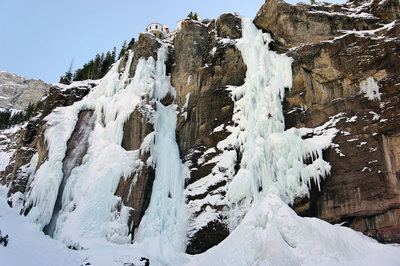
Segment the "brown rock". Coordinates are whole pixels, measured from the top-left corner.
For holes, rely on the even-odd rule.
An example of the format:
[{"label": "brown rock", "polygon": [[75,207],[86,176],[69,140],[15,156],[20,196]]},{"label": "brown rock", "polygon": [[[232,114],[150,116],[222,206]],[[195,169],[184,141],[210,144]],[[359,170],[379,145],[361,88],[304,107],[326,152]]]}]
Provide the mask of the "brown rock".
[{"label": "brown rock", "polygon": [[[400,59],[399,51],[400,39],[396,33],[400,30],[400,25],[398,21],[388,30],[381,30],[372,35],[362,35],[350,34],[330,42],[323,42],[307,45],[292,50],[287,54],[294,58],[293,69],[294,87],[286,96],[285,109],[286,127],[314,127],[323,124],[333,116],[342,113],[338,118],[340,119],[335,126],[339,131],[333,141],[335,145],[325,152],[324,157],[332,165],[331,175],[322,182],[320,192],[315,186],[311,191],[310,200],[299,200],[294,207],[298,214],[317,217],[333,223],[345,222],[348,226],[374,237],[383,242],[395,242],[400,240],[400,232],[395,216],[400,205],[399,160],[400,106],[399,99],[400,69],[397,63]],[[381,100],[371,101],[360,92],[360,81],[373,76],[380,86]]]},{"label": "brown rock", "polygon": [[331,39],[336,36],[343,35],[340,31],[347,30],[368,30],[377,28],[379,19],[372,16],[368,17],[361,16],[349,16],[354,14],[350,11],[348,6],[344,5],[323,4],[312,6],[301,3],[294,6],[281,0],[267,0],[262,6],[258,12],[254,20],[254,24],[258,27],[266,31],[271,33],[273,38],[287,47],[291,47],[308,43]]},{"label": "brown rock", "polygon": [[[153,167],[147,164],[147,160],[149,157],[149,153],[140,153],[141,166],[127,178],[121,178],[115,195],[121,197],[124,206],[131,207],[130,216],[128,224],[132,238],[134,238],[134,234],[149,204],[151,195],[153,182],[155,177],[155,173]],[[153,125],[149,123],[149,119],[145,114],[149,112],[139,106],[130,116],[124,125],[124,134],[121,146],[127,150],[139,150],[141,144],[147,135],[154,131]]]},{"label": "brown rock", "polygon": [[[192,167],[190,178],[186,180],[186,186],[210,175],[215,164],[199,164],[198,160],[208,150],[213,148],[217,151],[206,156],[208,161],[222,152],[216,149],[218,142],[226,138],[229,134],[224,127],[222,131],[214,132],[214,128],[221,125],[232,125],[233,102],[226,87],[229,85],[238,86],[244,83],[246,68],[240,52],[236,49],[234,38],[241,38],[241,20],[233,14],[223,14],[216,22],[212,21],[207,25],[192,21],[186,21],[182,24],[182,28],[174,40],[174,54],[175,64],[172,70],[171,82],[177,92],[177,101],[182,111],[178,117],[177,140],[183,161]],[[189,221],[190,230],[194,232],[189,240],[187,252],[193,254],[203,252],[223,240],[228,234],[225,217],[221,214],[218,219],[208,221],[207,225],[202,228],[193,228],[197,217],[209,207],[222,214],[222,206],[209,204],[197,207],[201,208],[201,212],[192,212]],[[226,180],[208,187],[207,193],[187,197],[188,204],[196,204],[196,200],[204,199],[208,194],[218,195],[223,200],[227,184]],[[226,39],[222,42],[222,38]]]}]

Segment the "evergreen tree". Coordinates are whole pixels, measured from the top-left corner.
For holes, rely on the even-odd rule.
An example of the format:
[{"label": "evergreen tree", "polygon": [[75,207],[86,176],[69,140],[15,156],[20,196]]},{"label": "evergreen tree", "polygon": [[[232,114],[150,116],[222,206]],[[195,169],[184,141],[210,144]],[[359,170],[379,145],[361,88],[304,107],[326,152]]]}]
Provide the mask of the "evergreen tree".
[{"label": "evergreen tree", "polygon": [[116,54],[117,48],[114,46],[111,56],[112,56],[112,63],[114,63],[116,59]]},{"label": "evergreen tree", "polygon": [[32,105],[31,101],[25,110],[24,119],[25,120],[29,120],[35,113],[35,107],[33,103]]},{"label": "evergreen tree", "polygon": [[191,11],[187,17],[192,20],[197,20],[198,22],[199,18],[199,16],[196,11],[193,15],[193,12]]},{"label": "evergreen tree", "polygon": [[123,56],[124,56],[127,50],[127,45],[126,41],[124,41],[123,45],[119,54],[118,59],[119,59]]},{"label": "evergreen tree", "polygon": [[100,74],[102,77],[107,73],[110,67],[114,62],[112,56],[113,55],[109,52],[108,51],[103,62]]},{"label": "evergreen tree", "polygon": [[128,45],[128,49],[132,49],[135,42],[135,38],[132,38],[129,43]]},{"label": "evergreen tree", "polygon": [[8,110],[3,110],[1,111],[0,112],[0,129],[2,129],[7,128],[10,122],[10,120],[11,112]]}]

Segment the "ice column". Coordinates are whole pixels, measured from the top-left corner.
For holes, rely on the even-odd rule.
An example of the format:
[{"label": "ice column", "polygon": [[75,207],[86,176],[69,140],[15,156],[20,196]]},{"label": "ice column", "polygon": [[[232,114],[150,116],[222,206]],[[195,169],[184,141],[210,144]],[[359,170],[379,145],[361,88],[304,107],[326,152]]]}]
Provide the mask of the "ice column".
[{"label": "ice column", "polygon": [[[285,131],[284,124],[284,118],[281,103],[284,97],[285,89],[292,86],[291,58],[269,50],[268,45],[270,38],[269,34],[264,34],[255,27],[249,18],[243,18],[242,22],[243,36],[237,43],[237,47],[241,51],[247,70],[245,84],[241,87],[232,89],[232,93],[235,100],[235,106],[233,119],[238,125],[237,131],[233,131],[238,140],[236,144],[242,153],[241,168],[233,179],[228,190],[228,201],[237,207],[237,203],[247,209],[251,203],[267,192],[269,187],[273,184],[277,185],[280,197],[286,202],[292,202],[295,196],[307,194],[309,184],[313,178],[318,184],[320,177],[325,175],[330,170],[330,166],[322,158],[322,146],[312,139],[304,140],[300,137],[309,130],[293,130]],[[303,160],[314,159],[308,166]]]},{"label": "ice column", "polygon": [[182,163],[180,159],[178,146],[176,142],[175,133],[177,118],[177,107],[174,103],[165,107],[159,100],[166,96],[168,93],[174,95],[175,91],[165,73],[165,61],[167,57],[167,46],[162,46],[158,52],[158,59],[156,65],[154,96],[156,103],[156,110],[154,126],[155,130],[155,140],[154,144],[151,148],[151,156],[155,166],[155,178],[150,203],[145,215],[142,220],[138,230],[138,234],[136,239],[140,242],[145,241],[152,241],[152,249],[160,248],[156,253],[161,254],[165,251],[166,247],[170,247],[174,251],[184,251],[186,246],[186,228],[187,214],[184,202],[184,179],[182,175]]}]

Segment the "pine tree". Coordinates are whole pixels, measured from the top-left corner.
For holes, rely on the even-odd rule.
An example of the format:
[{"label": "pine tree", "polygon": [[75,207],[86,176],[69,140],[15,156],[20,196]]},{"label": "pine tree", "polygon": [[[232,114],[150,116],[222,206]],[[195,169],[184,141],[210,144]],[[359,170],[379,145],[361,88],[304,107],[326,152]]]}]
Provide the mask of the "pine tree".
[{"label": "pine tree", "polygon": [[35,112],[35,107],[33,103],[32,105],[31,101],[25,110],[24,118],[22,119],[27,120],[28,120],[33,116]]},{"label": "pine tree", "polygon": [[103,62],[100,74],[102,78],[106,73],[107,73],[111,65],[114,63],[112,58],[112,54],[108,51]]},{"label": "pine tree", "polygon": [[132,38],[129,43],[128,45],[128,49],[132,49],[135,42],[135,38]]},{"label": "pine tree", "polygon": [[98,54],[96,54],[96,56],[93,65],[94,63],[93,70],[93,78],[91,79],[98,79],[100,76],[102,64],[101,60],[101,56]]},{"label": "pine tree", "polygon": [[127,50],[127,45],[126,41],[124,41],[123,45],[119,54],[118,59],[119,59],[123,56],[124,56]]},{"label": "pine tree", "polygon": [[116,54],[117,48],[114,46],[113,50],[111,56],[112,54],[112,63],[114,63],[116,59]]}]

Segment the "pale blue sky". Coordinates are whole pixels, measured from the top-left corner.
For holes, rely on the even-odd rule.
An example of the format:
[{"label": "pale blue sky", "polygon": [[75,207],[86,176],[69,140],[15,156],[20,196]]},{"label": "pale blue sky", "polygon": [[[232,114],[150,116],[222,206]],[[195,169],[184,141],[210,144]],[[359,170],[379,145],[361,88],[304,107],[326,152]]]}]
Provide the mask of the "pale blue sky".
[{"label": "pale blue sky", "polygon": [[158,22],[168,25],[172,29],[176,29],[176,21],[185,18],[190,11],[197,12],[203,18],[216,18],[224,12],[237,12],[245,16],[253,18],[265,0],[200,0],[194,1],[174,0],[170,1],[150,0],[145,1],[127,0],[0,0],[0,70],[6,70],[30,78],[41,79],[49,83],[58,82],[60,76],[66,72],[73,57],[74,59],[74,70],[81,67],[98,53],[105,52],[115,46],[119,49],[125,39],[129,41],[133,37],[137,38],[138,34],[151,22]]}]

